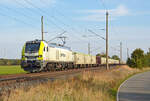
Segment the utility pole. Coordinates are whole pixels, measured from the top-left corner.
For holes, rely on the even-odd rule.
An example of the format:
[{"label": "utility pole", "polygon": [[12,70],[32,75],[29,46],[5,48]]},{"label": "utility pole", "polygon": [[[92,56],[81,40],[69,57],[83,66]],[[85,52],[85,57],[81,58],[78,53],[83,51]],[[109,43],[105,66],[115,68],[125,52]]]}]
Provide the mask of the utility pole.
[{"label": "utility pole", "polygon": [[108,56],[108,18],[109,14],[107,10],[106,15],[106,65],[107,71],[109,69]]},{"label": "utility pole", "polygon": [[91,52],[90,47],[90,43],[88,43],[88,54],[90,55]]},{"label": "utility pole", "polygon": [[129,58],[129,48],[127,48],[127,58]]},{"label": "utility pole", "polygon": [[122,62],[122,42],[120,42],[120,65]]},{"label": "utility pole", "polygon": [[44,39],[44,34],[43,21],[43,15],[41,18],[41,28],[42,38],[42,42]]}]

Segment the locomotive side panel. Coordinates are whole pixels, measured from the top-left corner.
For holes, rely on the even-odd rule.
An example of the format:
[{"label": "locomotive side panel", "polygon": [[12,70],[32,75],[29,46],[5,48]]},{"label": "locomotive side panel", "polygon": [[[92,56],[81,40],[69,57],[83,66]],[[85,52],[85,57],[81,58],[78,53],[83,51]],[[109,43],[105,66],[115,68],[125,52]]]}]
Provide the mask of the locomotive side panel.
[{"label": "locomotive side panel", "polygon": [[57,61],[58,54],[57,53],[56,49],[54,48],[49,47],[48,57],[48,61]]},{"label": "locomotive side panel", "polygon": [[59,61],[66,62],[73,62],[74,61],[73,57],[72,52],[68,50],[60,49],[59,54]]},{"label": "locomotive side panel", "polygon": [[49,47],[48,58],[49,56],[48,61],[50,62],[54,62],[52,61],[57,62],[73,62],[74,61],[72,51],[67,50],[59,48],[55,48]]}]

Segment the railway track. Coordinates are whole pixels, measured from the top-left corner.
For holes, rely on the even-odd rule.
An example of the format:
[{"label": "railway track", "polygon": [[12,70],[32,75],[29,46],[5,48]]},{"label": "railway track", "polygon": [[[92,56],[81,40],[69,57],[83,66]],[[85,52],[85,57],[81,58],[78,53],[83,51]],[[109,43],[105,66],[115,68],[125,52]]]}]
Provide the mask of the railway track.
[{"label": "railway track", "polygon": [[47,78],[45,79],[55,78],[61,76],[66,75],[70,74],[69,75],[82,72],[85,71],[95,70],[99,70],[103,68],[99,67],[96,67],[98,68],[88,68],[78,69],[63,71],[49,72],[43,73],[45,72],[41,73],[27,74],[13,75],[7,75],[9,76],[5,75],[6,76],[1,76],[0,81],[0,87],[11,83],[14,82],[20,82],[32,80],[41,79]]},{"label": "railway track", "polygon": [[[49,72],[36,73],[26,74],[9,75],[0,76],[0,96],[4,91],[6,92],[11,91],[9,90],[14,89],[22,87],[27,87],[40,84],[42,83],[46,83],[46,82],[55,80],[56,79],[63,79],[73,76],[77,75],[85,71],[97,71],[101,70],[102,73],[105,69],[106,70],[105,66],[99,66],[101,67],[89,68],[75,69],[63,71]],[[110,67],[112,68],[117,65],[111,65]]]}]

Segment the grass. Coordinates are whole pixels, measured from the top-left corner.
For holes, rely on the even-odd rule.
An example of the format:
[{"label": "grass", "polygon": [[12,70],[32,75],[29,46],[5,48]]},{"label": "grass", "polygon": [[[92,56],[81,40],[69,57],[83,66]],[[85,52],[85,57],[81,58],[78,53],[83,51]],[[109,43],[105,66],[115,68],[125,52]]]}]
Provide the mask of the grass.
[{"label": "grass", "polygon": [[35,87],[31,87],[30,89],[21,88],[23,89],[17,89],[13,91],[12,90],[8,96],[3,96],[3,101],[116,101],[116,96],[117,90],[119,86],[121,83],[122,82],[133,74],[145,71],[145,70],[132,69],[126,66],[124,66],[122,67],[117,69],[101,72],[102,71],[94,72],[85,72],[77,77],[74,77],[67,80],[57,80],[53,82],[47,82],[49,83],[39,85]]},{"label": "grass", "polygon": [[22,70],[20,66],[0,66],[0,75],[14,74],[17,74],[26,73],[23,69]]}]

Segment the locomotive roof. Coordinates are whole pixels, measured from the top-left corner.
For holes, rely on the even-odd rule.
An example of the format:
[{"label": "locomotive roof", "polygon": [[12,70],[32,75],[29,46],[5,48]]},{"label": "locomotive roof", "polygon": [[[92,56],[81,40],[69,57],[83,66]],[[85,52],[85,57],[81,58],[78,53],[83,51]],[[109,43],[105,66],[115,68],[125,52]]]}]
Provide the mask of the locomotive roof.
[{"label": "locomotive roof", "polygon": [[41,40],[35,39],[37,40],[28,41],[25,43],[39,43],[43,40]]},{"label": "locomotive roof", "polygon": [[71,48],[69,47],[63,46],[59,44],[53,43],[49,43],[48,45],[49,47],[58,48],[69,50],[71,51]]},{"label": "locomotive roof", "polygon": [[[71,51],[71,48],[69,47],[64,46],[59,44],[53,43],[47,43],[44,39],[43,43],[44,41],[47,45],[48,44],[49,47],[58,48],[65,49]],[[43,40],[39,40],[37,39],[32,41],[28,41],[25,43],[39,43]]]}]

